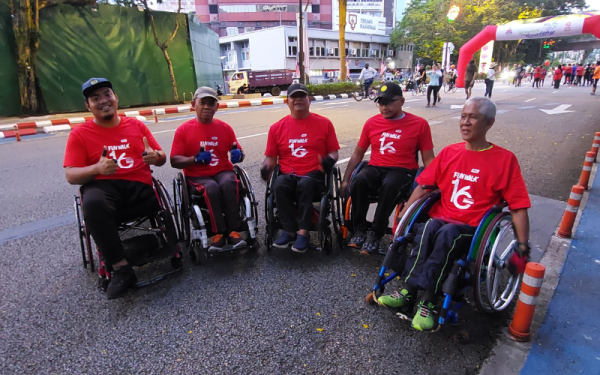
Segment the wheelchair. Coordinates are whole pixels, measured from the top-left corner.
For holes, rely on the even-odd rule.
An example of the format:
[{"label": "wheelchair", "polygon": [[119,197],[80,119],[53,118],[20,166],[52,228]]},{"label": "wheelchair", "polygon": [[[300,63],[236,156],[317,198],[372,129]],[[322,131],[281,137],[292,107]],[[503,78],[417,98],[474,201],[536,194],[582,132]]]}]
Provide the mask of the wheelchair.
[{"label": "wheelchair", "polygon": [[[506,202],[501,202],[488,210],[477,228],[467,253],[457,260],[442,286],[444,299],[436,330],[446,323],[458,324],[458,309],[467,303],[467,294],[473,292],[477,309],[489,314],[502,311],[509,306],[517,293],[521,282],[522,275],[515,276],[508,272],[509,260],[518,243],[510,212],[504,211],[507,206]],[[375,304],[384,291],[386,284],[398,278],[402,272],[414,240],[414,224],[426,222],[428,210],[440,199],[440,191],[431,191],[437,187],[423,186],[429,192],[411,205],[401,220],[395,232],[392,245],[386,255],[372,291],[366,297],[366,303]],[[396,313],[403,320],[412,320],[407,315]]]},{"label": "wheelchair", "polygon": [[[209,251],[209,245],[208,238],[215,235],[210,219],[211,215],[204,197],[192,183],[187,180],[181,171],[173,181],[173,187],[175,203],[175,215],[178,219],[181,230],[181,240],[188,251],[191,261],[195,264],[205,264],[209,257],[213,257],[215,253],[234,252],[233,248],[226,246],[220,251]],[[246,172],[235,164],[233,168],[238,183],[240,227],[235,229],[240,232],[247,232],[246,239],[247,246],[238,248],[234,250],[249,249],[255,251],[260,247],[257,240],[258,226],[258,219],[257,204],[254,191]]]},{"label": "wheelchair", "polygon": [[[153,186],[158,203],[158,212],[156,208],[156,201],[151,200],[126,209],[119,217],[120,224],[118,228],[128,263],[135,267],[139,267],[170,257],[172,270],[145,281],[138,282],[133,288],[137,288],[153,284],[182,269],[182,258],[183,254],[179,246],[179,231],[173,211],[173,204],[162,182],[154,178],[152,178]],[[74,196],[74,205],[79,236],[83,267],[93,272],[96,270],[91,237],[85,225],[82,208],[82,203],[84,198],[81,187],[79,194]],[[111,278],[111,270],[105,263],[100,251],[96,248],[98,263],[98,288],[105,293]],[[143,216],[138,216],[140,212],[144,212]]]},{"label": "wheelchair", "polygon": [[[313,225],[309,231],[318,231],[318,246],[309,245],[309,249],[313,250],[322,251],[329,255],[332,251],[332,237],[331,224],[333,224],[333,230],[338,240],[341,240],[341,226],[342,222],[341,211],[341,200],[337,194],[341,185],[341,173],[338,166],[334,166],[331,172],[325,176],[325,193],[319,196],[315,195],[313,202],[314,213],[313,216]],[[265,215],[266,225],[265,244],[268,252],[272,249],[274,240],[278,230],[282,229],[277,211],[274,192],[272,187],[276,179],[280,174],[280,166],[276,165],[271,177],[267,183],[265,194]]]},{"label": "wheelchair", "polygon": [[[352,203],[350,195],[350,190],[348,190],[348,197],[340,197],[343,210],[343,214],[340,227],[341,227],[340,246],[343,246],[349,238],[349,232],[354,232],[355,230],[352,217]],[[403,189],[398,195],[394,201],[395,210],[394,221],[392,227],[387,229],[385,234],[392,235],[399,222],[398,215],[404,206],[405,203],[416,186],[414,180],[424,169],[423,167],[419,167],[413,178],[413,182],[410,188]],[[357,167],[352,174],[350,184],[351,184],[355,177],[362,169],[368,165],[368,161],[362,161]],[[371,204],[376,204],[379,199],[379,191],[374,191],[369,196],[369,200]]]}]

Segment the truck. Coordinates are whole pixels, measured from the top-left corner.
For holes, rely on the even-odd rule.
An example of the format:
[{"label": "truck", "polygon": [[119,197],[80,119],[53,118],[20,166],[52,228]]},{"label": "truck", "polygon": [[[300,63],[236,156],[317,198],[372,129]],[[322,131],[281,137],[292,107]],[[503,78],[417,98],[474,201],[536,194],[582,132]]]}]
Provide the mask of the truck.
[{"label": "truck", "polygon": [[294,72],[285,70],[270,70],[268,71],[239,71],[234,73],[228,82],[229,88],[231,94],[237,94],[238,88],[246,84],[248,88],[248,93],[264,93],[269,92],[272,96],[279,96],[282,90],[286,90],[293,82],[293,78]]}]

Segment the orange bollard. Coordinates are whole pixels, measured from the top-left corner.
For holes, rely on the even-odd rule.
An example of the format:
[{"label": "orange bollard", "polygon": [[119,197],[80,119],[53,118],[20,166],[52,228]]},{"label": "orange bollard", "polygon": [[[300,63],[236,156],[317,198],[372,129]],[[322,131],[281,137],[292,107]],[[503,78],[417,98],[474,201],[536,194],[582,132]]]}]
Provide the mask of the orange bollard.
[{"label": "orange bollard", "polygon": [[594,138],[593,144],[591,150],[594,154],[594,162],[596,159],[600,146],[600,132],[596,132]]},{"label": "orange bollard", "polygon": [[572,235],[572,229],[577,213],[583,193],[585,189],[583,186],[578,185],[574,185],[571,192],[569,197],[567,206],[564,213],[560,226],[557,233],[559,237],[564,238],[570,238]]},{"label": "orange bollard", "polygon": [[530,328],[532,321],[545,272],[545,267],[541,264],[533,262],[527,263],[525,272],[521,286],[521,290],[512,321],[509,326],[509,331],[510,335],[513,340],[522,342],[529,341],[530,337]]},{"label": "orange bollard", "polygon": [[592,153],[591,151],[586,153],[586,155],[582,171],[579,182],[579,185],[584,187],[585,190],[588,190],[588,184],[593,164],[595,156],[593,152]]},{"label": "orange bollard", "polygon": [[21,141],[21,137],[19,133],[18,126],[15,125],[15,133],[16,139],[19,143]]}]

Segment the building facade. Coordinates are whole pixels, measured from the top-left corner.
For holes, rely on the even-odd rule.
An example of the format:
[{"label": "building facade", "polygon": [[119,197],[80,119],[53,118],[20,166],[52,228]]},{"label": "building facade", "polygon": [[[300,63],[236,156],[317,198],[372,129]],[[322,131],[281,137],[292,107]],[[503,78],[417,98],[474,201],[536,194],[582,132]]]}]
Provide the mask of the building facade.
[{"label": "building facade", "polygon": [[[297,28],[290,26],[282,26],[242,34],[222,37],[219,40],[225,78],[227,81],[236,71],[245,70],[261,71],[284,69],[290,71],[295,71],[298,51]],[[347,33],[345,49],[347,53],[350,73],[360,73],[366,62],[376,69],[380,68],[382,61],[389,57],[395,62],[397,68],[412,68],[412,46],[402,46],[398,49],[389,50],[389,36]],[[340,54],[339,35],[337,31],[317,29],[308,29],[309,57],[309,74],[311,78],[311,83],[317,83],[340,77]]]},{"label": "building facade", "polygon": [[[199,20],[221,36],[228,36],[280,26],[295,26],[298,9],[298,2],[293,0],[266,0],[258,5],[255,0],[196,0],[196,14]],[[306,9],[309,28],[326,29],[332,29],[332,1],[338,0],[311,0]]]},{"label": "building facade", "polygon": [[[172,12],[177,12],[179,5],[178,0],[162,0],[160,4],[157,0],[148,0],[148,5],[151,9],[159,11]],[[188,13],[196,11],[196,0],[181,0],[181,13]]]}]

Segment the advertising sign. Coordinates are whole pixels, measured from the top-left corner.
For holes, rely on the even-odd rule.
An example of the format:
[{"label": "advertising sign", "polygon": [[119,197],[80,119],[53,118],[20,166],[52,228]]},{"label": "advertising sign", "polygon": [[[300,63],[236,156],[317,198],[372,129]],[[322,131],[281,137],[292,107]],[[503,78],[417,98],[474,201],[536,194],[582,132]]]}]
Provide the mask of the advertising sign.
[{"label": "advertising sign", "polygon": [[[379,17],[355,13],[347,13],[346,28],[346,32],[351,33],[358,33],[376,35],[385,35],[386,26],[385,25],[385,17]],[[335,18],[334,30],[339,30],[339,14],[334,16]]]},{"label": "advertising sign", "polygon": [[550,18],[540,22],[543,19],[527,20],[530,22],[517,21],[498,26],[496,33],[496,40],[514,40],[540,38],[550,38],[577,35],[581,35],[585,16],[575,15],[569,15],[567,16],[559,16]]},{"label": "advertising sign", "polygon": [[489,42],[483,47],[482,47],[480,55],[480,61],[478,71],[480,73],[487,73],[487,72],[492,61],[492,57],[494,42],[493,40]]}]

